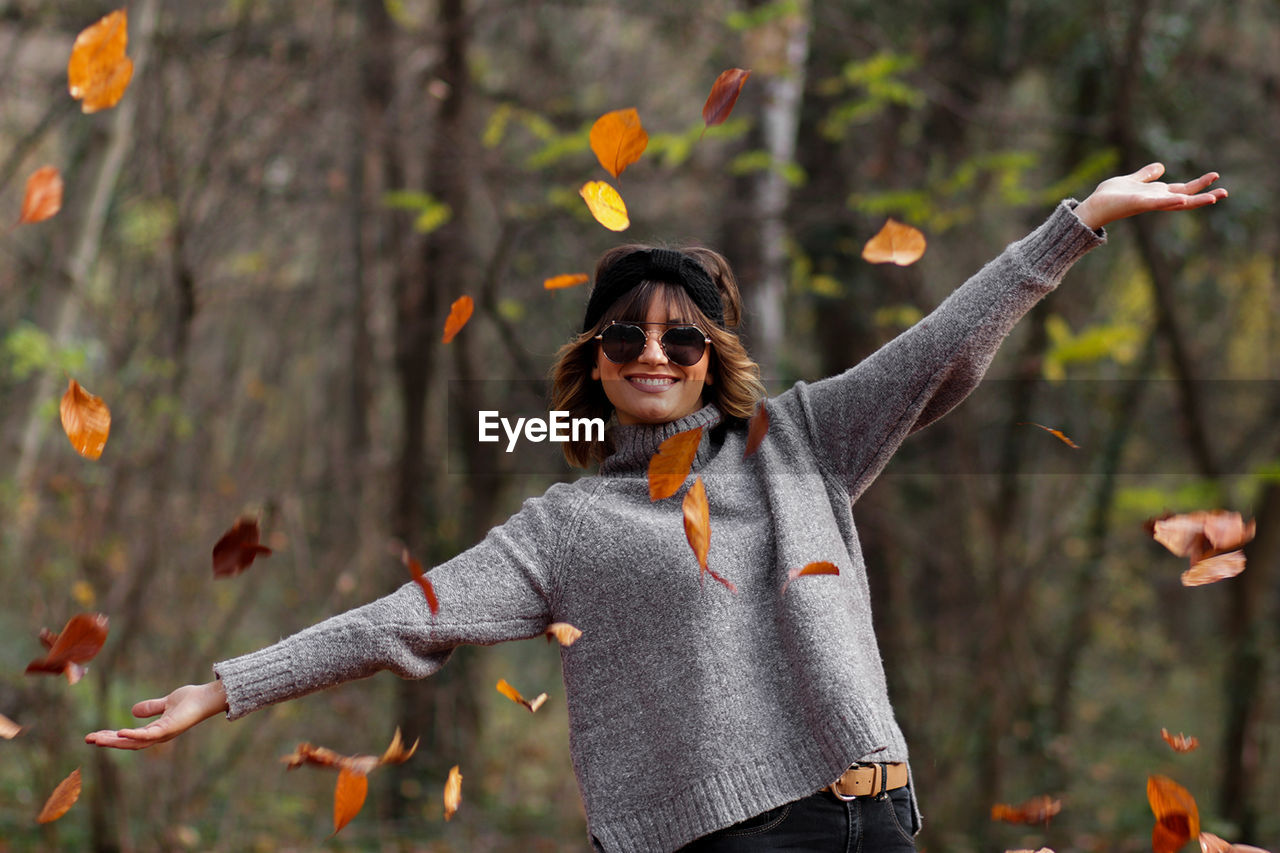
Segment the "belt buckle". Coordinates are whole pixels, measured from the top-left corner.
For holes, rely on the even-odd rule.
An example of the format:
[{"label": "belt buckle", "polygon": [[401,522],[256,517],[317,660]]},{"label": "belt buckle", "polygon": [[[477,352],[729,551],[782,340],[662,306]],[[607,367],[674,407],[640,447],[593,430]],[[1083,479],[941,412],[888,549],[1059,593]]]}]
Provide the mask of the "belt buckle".
[{"label": "belt buckle", "polygon": [[838,785],[844,774],[839,778],[831,783],[828,787],[832,794],[839,800],[846,802],[856,799],[860,796],[875,796],[886,792],[888,783],[887,776],[888,768],[886,763],[870,763],[854,762],[846,771],[863,768],[879,769],[878,780],[873,778],[871,791],[864,795],[845,795],[839,790]]}]

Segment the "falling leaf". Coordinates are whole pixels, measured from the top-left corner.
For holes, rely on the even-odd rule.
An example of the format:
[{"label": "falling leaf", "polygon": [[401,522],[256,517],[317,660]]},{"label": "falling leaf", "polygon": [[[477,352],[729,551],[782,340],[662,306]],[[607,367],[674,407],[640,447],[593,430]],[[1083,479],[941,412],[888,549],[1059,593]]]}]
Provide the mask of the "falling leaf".
[{"label": "falling leaf", "polygon": [[708,567],[709,543],[711,533],[709,515],[709,507],[704,484],[699,475],[683,500],[682,507],[686,537],[699,563],[702,576],[707,574],[733,592],[737,592],[736,586],[713,570]]},{"label": "falling leaf", "polygon": [[630,165],[638,160],[647,146],[649,136],[642,126],[638,113],[633,107],[609,112],[599,117],[593,125],[589,134],[590,147],[606,171],[616,178]]},{"label": "falling leaf", "polygon": [[769,417],[767,408],[762,400],[757,406],[756,411],[750,419],[748,425],[747,438],[743,455],[743,460],[755,453],[765,438],[769,425]]},{"label": "falling leaf", "polygon": [[1044,847],[1034,851],[1030,849],[1007,850],[1005,853],[1055,853],[1051,848]]},{"label": "falling leaf", "polygon": [[1255,520],[1245,523],[1240,513],[1223,510],[1213,510],[1169,515],[1149,520],[1144,526],[1151,536],[1175,555],[1189,557],[1190,568],[1182,574],[1183,586],[1196,586],[1216,582],[1238,575],[1245,567],[1245,557],[1240,548],[1255,537],[1256,529]]},{"label": "falling leaf", "polygon": [[879,232],[866,243],[862,252],[862,258],[871,263],[893,263],[900,266],[907,266],[918,260],[925,253],[926,243],[923,233],[913,227],[889,218]]},{"label": "falling leaf", "polygon": [[589,181],[582,186],[579,193],[586,203],[593,217],[603,226],[612,231],[622,231],[629,227],[630,223],[625,204],[617,191],[605,181]]},{"label": "falling leaf", "polygon": [[551,624],[547,629],[546,634],[548,642],[554,639],[559,642],[562,647],[569,647],[580,638],[583,632],[571,624],[564,622],[557,622]]},{"label": "falling leaf", "polygon": [[1061,431],[1035,422],[1017,422],[1017,425],[1029,425],[1037,427],[1053,435],[1068,446],[1074,449],[1079,449],[1079,445],[1074,442],[1071,438]]},{"label": "falling leaf", "polygon": [[790,583],[799,577],[814,575],[839,575],[839,568],[834,564],[825,560],[808,564],[804,566],[790,570],[787,578],[782,587],[781,593],[785,594]]},{"label": "falling leaf", "polygon": [[474,310],[474,301],[469,295],[463,295],[451,304],[450,312],[445,323],[442,342],[448,344],[468,322]]},{"label": "falling leaf", "polygon": [[1000,803],[993,805],[990,814],[991,820],[1012,823],[1024,823],[1029,824],[1046,823],[1054,816],[1060,813],[1062,807],[1061,801],[1046,795],[1041,795],[1030,798],[1020,805],[1016,806]]},{"label": "falling leaf", "polygon": [[1152,842],[1154,853],[1175,853],[1189,840],[1198,836],[1200,832],[1198,809],[1193,797],[1185,788],[1170,778],[1159,775],[1151,775],[1148,779],[1147,791],[1149,803],[1156,819],[1153,829]]},{"label": "falling leaf", "polygon": [[333,818],[335,835],[360,812],[367,795],[368,781],[366,774],[343,768],[339,772],[334,794],[334,805]]},{"label": "falling leaf", "polygon": [[521,693],[504,680],[500,678],[495,688],[502,694],[516,703],[523,705],[532,712],[536,712],[541,705],[547,700],[547,693],[542,693],[533,700],[526,700]]},{"label": "falling leaf", "polygon": [[81,771],[77,767],[72,773],[57,785],[44,804],[37,818],[37,822],[41,824],[49,823],[57,820],[67,813],[79,798],[81,790]]},{"label": "falling leaf", "polygon": [[738,68],[731,68],[721,73],[714,82],[703,108],[702,113],[706,127],[718,125],[724,122],[730,114],[751,71]]},{"label": "falling leaf", "polygon": [[26,673],[65,674],[71,683],[77,682],[85,670],[81,665],[96,656],[104,644],[108,633],[108,617],[100,613],[79,613],[70,618],[60,633],[55,635],[45,629],[39,637],[48,650],[45,658],[32,660],[26,668]]},{"label": "falling leaf", "polygon": [[212,548],[212,571],[215,579],[235,576],[247,569],[258,556],[268,557],[273,551],[268,547],[259,544],[260,534],[258,522],[252,517],[245,516],[240,518],[221,536]]},{"label": "falling leaf", "polygon": [[9,741],[26,729],[1,713],[0,715],[0,737]]},{"label": "falling leaf", "polygon": [[402,558],[409,570],[415,583],[419,585],[424,595],[430,611],[433,616],[437,614],[439,609],[439,602],[430,579],[424,573],[419,562],[409,554],[406,548],[402,553]]},{"label": "falling leaf", "polygon": [[694,429],[674,434],[663,441],[659,446],[658,451],[650,460],[648,468],[648,482],[651,501],[664,499],[675,494],[686,480],[702,438],[702,426]]},{"label": "falling leaf", "polygon": [[1167,729],[1162,727],[1161,732],[1162,737],[1168,745],[1176,751],[1182,753],[1193,751],[1199,746],[1198,738],[1180,733],[1176,736],[1170,734]]},{"label": "falling leaf", "polygon": [[115,106],[125,93],[133,73],[133,62],[125,54],[127,46],[127,13],[123,8],[107,15],[79,33],[74,43],[67,68],[69,93],[71,97],[82,102],[82,111],[87,114]]},{"label": "falling leaf", "polygon": [[416,738],[413,745],[406,749],[403,744],[400,730],[398,726],[394,733],[392,741],[379,760],[379,764],[401,764],[408,760],[416,751],[419,742]]},{"label": "falling leaf", "polygon": [[307,742],[299,743],[293,752],[281,758],[289,770],[303,765],[307,765],[344,770],[366,775],[381,765],[395,763],[402,763],[414,754],[418,745],[418,740],[408,749],[404,750],[399,728],[397,728],[391,743],[382,756],[364,755],[346,756],[326,747],[316,746]]},{"label": "falling leaf", "polygon": [[36,170],[27,180],[19,222],[21,224],[37,223],[49,219],[58,213],[61,207],[63,192],[63,181],[59,171],[54,166],[45,166]]},{"label": "falling leaf", "polygon": [[1203,853],[1269,853],[1269,851],[1254,846],[1238,844],[1232,844],[1211,833],[1201,832],[1198,839]]},{"label": "falling leaf", "polygon": [[454,765],[450,770],[444,788],[443,798],[444,804],[444,816],[446,821],[450,820],[459,808],[461,800],[461,784],[463,778],[458,765]]},{"label": "falling leaf", "polygon": [[571,273],[558,275],[545,279],[543,285],[545,289],[560,289],[574,286],[585,283],[590,279],[589,275],[585,273]]},{"label": "falling leaf", "polygon": [[110,411],[102,399],[86,391],[73,379],[69,379],[68,388],[61,399],[60,408],[61,423],[74,449],[82,456],[95,461],[101,456],[109,434],[111,419]]}]

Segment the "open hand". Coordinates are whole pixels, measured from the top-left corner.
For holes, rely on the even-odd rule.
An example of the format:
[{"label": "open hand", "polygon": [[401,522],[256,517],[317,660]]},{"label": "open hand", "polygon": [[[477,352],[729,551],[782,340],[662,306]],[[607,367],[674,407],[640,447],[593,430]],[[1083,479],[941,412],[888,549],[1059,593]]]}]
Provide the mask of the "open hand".
[{"label": "open hand", "polygon": [[104,747],[136,750],[169,741],[206,719],[226,710],[227,700],[221,682],[216,680],[203,685],[189,685],[178,688],[163,698],[145,700],[133,705],[132,712],[135,717],[144,718],[160,714],[160,718],[140,728],[95,731],[86,735],[86,743]]},{"label": "open hand", "polygon": [[1153,210],[1188,210],[1215,203],[1229,194],[1225,188],[1208,189],[1219,177],[1218,172],[1209,172],[1187,183],[1167,183],[1156,180],[1164,174],[1164,165],[1157,162],[1148,165],[1131,174],[1110,178],[1099,184],[1092,194],[1076,207],[1075,212],[1086,225],[1096,230],[1116,220]]}]

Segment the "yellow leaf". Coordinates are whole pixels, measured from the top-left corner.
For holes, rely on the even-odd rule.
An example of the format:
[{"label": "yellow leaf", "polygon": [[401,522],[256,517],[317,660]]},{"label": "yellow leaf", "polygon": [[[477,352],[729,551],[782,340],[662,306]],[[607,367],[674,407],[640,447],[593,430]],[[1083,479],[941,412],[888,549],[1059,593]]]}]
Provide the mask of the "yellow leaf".
[{"label": "yellow leaf", "polygon": [[112,107],[121,99],[132,77],[133,63],[125,54],[127,43],[127,11],[122,8],[107,15],[81,32],[76,38],[68,64],[68,90],[73,99],[81,100],[83,113],[91,113]]},{"label": "yellow leaf", "polygon": [[622,231],[629,227],[630,223],[625,204],[617,191],[605,181],[589,181],[583,185],[579,193],[586,203],[594,218],[602,225],[612,231]]},{"label": "yellow leaf", "polygon": [[911,265],[925,253],[926,243],[923,233],[913,227],[889,218],[878,233],[865,244],[861,258],[871,263],[892,263],[902,266]]},{"label": "yellow leaf", "polygon": [[444,816],[446,820],[450,820],[460,806],[461,796],[461,784],[463,778],[458,765],[454,765],[450,770],[445,784],[443,796],[444,804]]},{"label": "yellow leaf", "polygon": [[589,136],[590,146],[603,167],[616,178],[631,164],[638,160],[647,146],[648,134],[643,128],[636,109],[628,108],[609,112],[599,117],[592,127]]},{"label": "yellow leaf", "polygon": [[84,390],[74,379],[70,379],[68,388],[61,399],[60,408],[61,423],[74,449],[83,457],[94,460],[101,456],[109,433],[111,418],[109,409],[101,399]]}]

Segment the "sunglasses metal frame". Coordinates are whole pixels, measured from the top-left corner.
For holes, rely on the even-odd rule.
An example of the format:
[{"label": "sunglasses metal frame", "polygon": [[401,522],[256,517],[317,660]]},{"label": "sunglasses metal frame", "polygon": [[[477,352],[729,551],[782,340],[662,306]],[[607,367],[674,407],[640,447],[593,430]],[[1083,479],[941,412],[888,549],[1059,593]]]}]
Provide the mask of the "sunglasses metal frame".
[{"label": "sunglasses metal frame", "polygon": [[[640,358],[651,336],[650,331],[643,326],[668,326],[658,338],[659,345],[665,357],[673,363],[686,368],[698,363],[706,352],[707,346],[712,343],[711,339],[704,330],[695,324],[684,322],[646,322],[642,323],[613,320],[602,329],[600,334],[595,335],[593,339],[601,342],[601,350],[609,361],[615,364],[625,364]],[[609,328],[615,326],[636,328],[644,334],[645,339],[640,352],[634,358],[621,361],[614,360],[604,348],[604,332]],[[667,346],[663,339],[667,333],[677,328],[692,328],[702,335],[704,345],[703,350],[695,361],[685,364],[673,358],[667,350]]]}]

